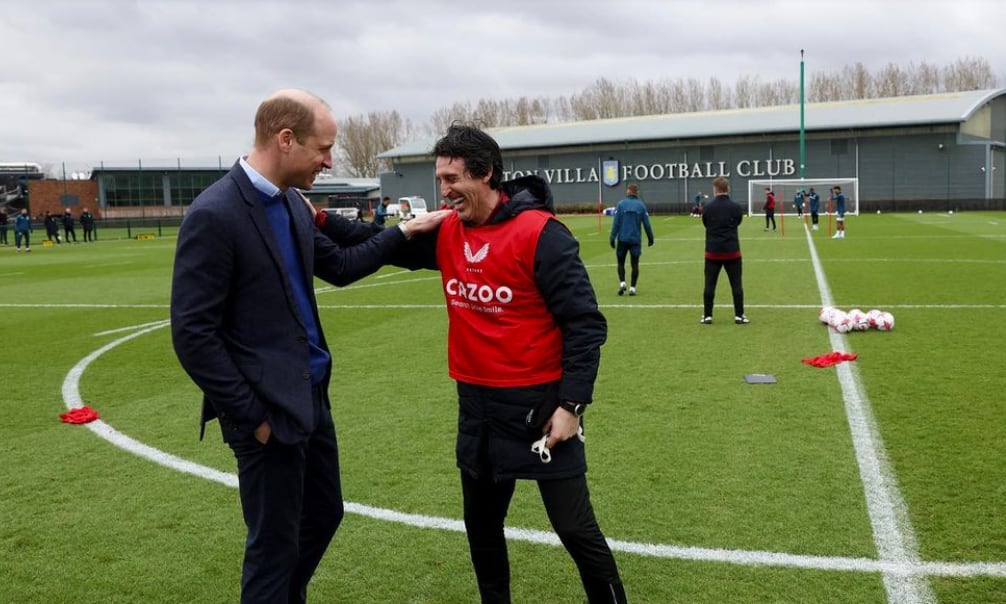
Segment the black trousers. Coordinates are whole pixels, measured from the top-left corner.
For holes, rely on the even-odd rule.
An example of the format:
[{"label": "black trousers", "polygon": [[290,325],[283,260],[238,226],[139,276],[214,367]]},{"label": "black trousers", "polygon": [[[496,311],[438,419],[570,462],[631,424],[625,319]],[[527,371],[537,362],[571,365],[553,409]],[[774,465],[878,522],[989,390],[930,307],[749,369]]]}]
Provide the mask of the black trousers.
[{"label": "black trousers", "polygon": [[727,260],[713,260],[706,258],[705,263],[705,283],[703,295],[704,311],[704,316],[712,316],[714,304],[715,292],[719,274],[722,268],[726,271],[732,291],[735,316],[740,316],[744,314],[744,297],[742,283],[742,258]]},{"label": "black trousers", "polygon": [[344,516],[336,436],[330,411],[324,404],[323,393],[316,387],[314,398],[317,427],[306,442],[293,445],[281,443],[272,438],[263,446],[253,436],[230,444],[237,461],[240,496],[244,518],[248,530],[241,585],[241,604],[300,604],[305,602],[307,585]]},{"label": "black trousers", "polygon": [[76,242],[75,228],[71,227],[69,228],[64,228],[64,238],[67,242],[71,242],[71,237],[73,241]]},{"label": "black trousers", "polygon": [[84,235],[84,240],[85,242],[94,240],[94,236],[93,234],[94,230],[91,228],[87,228],[85,227],[83,231]]},{"label": "black trousers", "polygon": [[637,285],[639,276],[639,263],[641,252],[641,243],[627,244],[618,241],[616,248],[617,274],[620,282],[625,282],[625,261],[627,254],[630,258],[631,276],[631,280],[630,284],[633,288]]},{"label": "black trousers", "polygon": [[[551,524],[577,567],[590,604],[625,604],[625,596],[614,558],[596,521],[590,500],[585,474],[567,479],[537,481],[541,497]],[[514,479],[495,482],[487,471],[477,480],[462,471],[461,476],[464,504],[464,520],[482,604],[510,604],[510,574],[506,541],[504,535],[504,521],[516,484]]]},{"label": "black trousers", "polygon": [[8,226],[4,225],[5,226],[0,226],[0,244],[4,245],[8,245]]},{"label": "black trousers", "polygon": [[774,215],[776,210],[767,208],[765,216],[765,228],[768,229],[771,221],[771,226],[772,230],[776,230],[776,223]]}]

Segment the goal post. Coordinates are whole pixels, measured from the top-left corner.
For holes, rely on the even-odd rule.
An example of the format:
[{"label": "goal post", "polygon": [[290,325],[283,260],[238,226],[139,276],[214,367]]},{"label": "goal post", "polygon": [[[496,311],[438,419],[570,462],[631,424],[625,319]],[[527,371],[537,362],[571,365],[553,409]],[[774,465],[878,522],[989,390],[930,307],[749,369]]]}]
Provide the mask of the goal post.
[{"label": "goal post", "polygon": [[[776,202],[775,215],[795,216],[799,214],[796,205],[797,192],[802,191],[808,195],[812,188],[820,198],[818,211],[819,215],[835,215],[835,203],[832,197],[833,187],[838,186],[845,197],[846,214],[859,215],[859,178],[828,178],[826,179],[788,179],[748,180],[748,215],[753,216],[765,216],[764,206],[766,198],[766,188],[770,189],[775,195]],[[805,194],[803,212],[809,215],[809,203]]]}]

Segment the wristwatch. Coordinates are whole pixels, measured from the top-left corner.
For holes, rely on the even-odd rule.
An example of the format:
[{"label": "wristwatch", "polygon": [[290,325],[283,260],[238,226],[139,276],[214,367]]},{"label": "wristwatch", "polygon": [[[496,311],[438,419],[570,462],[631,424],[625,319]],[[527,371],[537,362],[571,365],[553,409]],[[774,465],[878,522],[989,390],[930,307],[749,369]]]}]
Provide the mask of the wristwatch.
[{"label": "wristwatch", "polygon": [[581,417],[586,409],[586,405],[581,403],[576,403],[569,401],[560,401],[559,405],[563,408],[577,417]]}]

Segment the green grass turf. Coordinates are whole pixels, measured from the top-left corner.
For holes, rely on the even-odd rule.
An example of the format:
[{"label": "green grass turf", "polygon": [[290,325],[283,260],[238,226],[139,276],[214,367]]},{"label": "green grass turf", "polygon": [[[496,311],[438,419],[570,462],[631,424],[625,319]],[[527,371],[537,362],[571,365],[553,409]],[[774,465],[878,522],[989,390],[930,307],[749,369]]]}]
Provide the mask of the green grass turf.
[{"label": "green grass turf", "polygon": [[[638,297],[618,297],[613,253],[606,242],[610,218],[564,218],[578,239],[609,325],[593,406],[586,416],[590,486],[600,523],[609,538],[627,542],[820,557],[825,567],[814,569],[615,552],[633,603],[888,602],[880,572],[835,569],[826,562],[834,557],[874,560],[877,550],[836,370],[801,365],[800,359],[832,351],[827,329],[816,320],[821,300],[807,239],[795,219],[785,217],[785,235],[764,232],[757,217],[741,226],[748,325],[734,326],[726,275],[720,279],[714,325],[701,325],[702,228],[695,218],[654,216],[657,245],[644,250]],[[3,344],[0,449],[0,603],[236,602],[244,533],[236,490],[123,453],[82,426],[60,424],[63,380],[88,354],[133,332],[116,330],[166,319],[174,234],[147,242],[107,237],[97,243],[33,248],[31,255],[0,247],[0,334]],[[853,333],[844,337],[871,407],[924,562],[992,562],[1001,575],[928,577],[937,602],[1006,602],[1006,492],[1003,348],[1006,314],[1006,215],[989,213],[929,214],[850,216],[847,240],[831,241],[826,230],[814,233],[814,244],[836,307],[890,310],[897,320],[894,331]],[[319,282],[319,306],[335,361],[332,391],[347,501],[415,514],[460,519],[460,497],[453,457],[456,403],[445,365],[446,318],[437,274],[387,268],[347,289],[332,289]],[[465,603],[477,600],[464,534],[410,526],[349,514],[311,585],[312,602]],[[79,382],[80,394],[112,427],[150,446],[227,473],[235,465],[214,424],[198,442],[199,393],[175,361],[166,327],[118,344],[88,364]],[[562,548],[513,540],[510,547],[515,601],[581,602],[575,569]],[[521,483],[510,509],[509,526],[548,531],[548,524],[534,485]],[[748,385],[744,373],[773,373],[775,385]]]}]

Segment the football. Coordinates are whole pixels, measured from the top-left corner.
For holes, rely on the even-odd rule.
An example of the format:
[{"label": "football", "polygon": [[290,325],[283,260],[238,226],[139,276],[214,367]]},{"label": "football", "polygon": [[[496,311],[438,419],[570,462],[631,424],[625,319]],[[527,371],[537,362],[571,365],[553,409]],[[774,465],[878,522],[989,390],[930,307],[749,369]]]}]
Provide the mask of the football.
[{"label": "football", "polygon": [[854,308],[849,311],[848,314],[852,322],[852,329],[858,331],[866,331],[870,326],[869,320],[865,312],[858,308]]},{"label": "football", "polygon": [[824,324],[831,324],[831,317],[837,310],[836,308],[829,306],[824,306],[819,312],[819,321]]},{"label": "football", "polygon": [[884,331],[888,331],[894,328],[894,318],[892,314],[888,312],[882,312],[880,317],[877,322],[876,327],[879,330]]},{"label": "football", "polygon": [[877,309],[872,309],[866,313],[867,319],[870,327],[876,327],[883,313]]},{"label": "football", "polygon": [[854,323],[848,313],[836,309],[836,311],[832,314],[830,324],[835,331],[839,333],[848,333],[853,329]]}]

